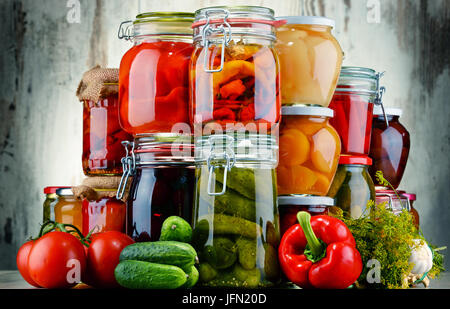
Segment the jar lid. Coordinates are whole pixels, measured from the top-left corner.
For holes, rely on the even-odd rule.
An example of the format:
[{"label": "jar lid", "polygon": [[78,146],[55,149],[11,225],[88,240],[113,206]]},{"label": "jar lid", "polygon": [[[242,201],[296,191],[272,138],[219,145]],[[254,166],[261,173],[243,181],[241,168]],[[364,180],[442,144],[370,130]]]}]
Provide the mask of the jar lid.
[{"label": "jar lid", "polygon": [[299,195],[281,195],[283,196],[278,196],[278,202],[279,206],[296,205],[305,205],[312,206],[316,205],[323,206],[334,206],[335,202],[333,198],[324,196]]},{"label": "jar lid", "polygon": [[286,24],[303,25],[313,25],[328,26],[334,28],[335,26],[335,21],[332,19],[320,16],[281,16],[276,18],[278,19],[276,20],[286,20]]},{"label": "jar lid", "polygon": [[396,197],[397,199],[397,194],[400,195],[401,199],[402,198],[406,199],[409,198],[404,195],[404,191],[396,191],[389,189],[382,189],[380,190],[376,190],[376,195],[377,197],[386,196]]},{"label": "jar lid", "polygon": [[71,188],[60,188],[58,189],[57,189],[55,193],[60,196],[73,196],[73,192]]},{"label": "jar lid", "polygon": [[43,191],[44,194],[52,194],[57,193],[55,192],[59,189],[69,188],[69,189],[72,187],[68,186],[48,186],[50,187],[45,187]]},{"label": "jar lid", "polygon": [[416,201],[416,194],[412,193],[402,193],[402,195],[407,197],[410,201]]},{"label": "jar lid", "polygon": [[282,115],[288,116],[289,115],[294,115],[315,116],[322,116],[331,118],[334,117],[334,112],[332,109],[325,107],[314,106],[298,105],[292,105],[290,106],[282,106]]},{"label": "jar lid", "polygon": [[194,13],[188,12],[145,12],[147,13],[142,13],[136,16],[136,18],[133,22],[134,24],[150,22],[187,22],[192,23],[194,20]]},{"label": "jar lid", "polygon": [[357,156],[345,155],[341,155],[339,160],[339,164],[342,165],[366,165],[368,166],[372,165],[373,162],[371,158],[367,156]]},{"label": "jar lid", "polygon": [[[399,108],[394,108],[386,107],[384,108],[386,116],[397,116],[401,117],[403,113],[403,110]],[[384,116],[383,113],[381,106],[376,105],[374,108],[373,115],[376,116]]]}]

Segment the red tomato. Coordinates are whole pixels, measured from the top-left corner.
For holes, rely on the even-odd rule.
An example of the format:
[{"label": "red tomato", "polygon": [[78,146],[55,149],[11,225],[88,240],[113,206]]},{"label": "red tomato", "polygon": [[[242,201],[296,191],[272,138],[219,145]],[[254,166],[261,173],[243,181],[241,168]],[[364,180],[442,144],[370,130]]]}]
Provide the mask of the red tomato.
[{"label": "red tomato", "polygon": [[30,276],[28,268],[28,259],[30,251],[35,241],[31,240],[22,245],[19,250],[17,254],[16,261],[18,269],[20,273],[24,279],[26,281],[31,285],[35,286],[36,287],[40,287]]},{"label": "red tomato", "polygon": [[133,239],[125,234],[115,231],[109,231],[105,232],[93,234],[91,243],[88,250],[87,261],[87,268],[85,280],[86,283],[95,287],[104,288],[108,288],[119,287],[114,275],[114,271],[119,262],[119,257],[121,252],[125,247],[134,243]]},{"label": "red tomato", "polygon": [[74,286],[79,283],[86,267],[86,259],[84,247],[78,238],[68,233],[55,231],[48,233],[36,240],[30,251],[28,261],[28,268],[30,276],[39,286],[50,289],[53,288],[69,288]]}]

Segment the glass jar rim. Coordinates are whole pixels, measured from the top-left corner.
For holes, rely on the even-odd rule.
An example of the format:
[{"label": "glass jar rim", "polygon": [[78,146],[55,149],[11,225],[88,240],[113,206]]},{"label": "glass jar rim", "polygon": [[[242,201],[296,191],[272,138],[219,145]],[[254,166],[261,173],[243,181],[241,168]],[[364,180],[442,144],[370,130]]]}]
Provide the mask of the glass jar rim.
[{"label": "glass jar rim", "polygon": [[341,155],[339,159],[339,165],[361,165],[370,166],[373,164],[373,160],[370,157],[366,156],[359,156],[345,155]]},{"label": "glass jar rim", "polygon": [[[400,108],[396,108],[384,107],[384,109],[386,116],[396,116],[401,117],[403,114],[403,110]],[[383,110],[381,107],[381,106],[376,105],[374,108],[373,115],[378,117],[379,116],[383,116],[384,118]]]},{"label": "glass jar rim", "polygon": [[178,12],[168,11],[166,12],[148,12],[142,13],[137,15],[135,21],[134,19],[133,24],[140,24],[150,22],[183,22],[192,23],[194,20],[194,13],[188,12]]},{"label": "glass jar rim", "polygon": [[334,116],[334,110],[331,109],[326,107],[318,106],[310,106],[302,104],[295,105],[294,103],[294,105],[282,106],[282,116],[321,116],[331,118],[335,117]]},{"label": "glass jar rim", "polygon": [[293,205],[297,205],[322,206],[335,206],[335,201],[333,198],[325,196],[300,195],[282,195],[278,196],[278,202],[279,206]]},{"label": "glass jar rim", "polygon": [[322,16],[280,16],[275,19],[280,20],[286,20],[286,25],[310,25],[325,26],[333,28],[335,28],[335,20]]},{"label": "glass jar rim", "polygon": [[270,8],[261,6],[209,6],[211,7],[206,7],[199,9],[195,12],[195,23],[207,18],[206,13],[207,11],[222,10],[227,10],[230,14],[229,18],[237,17],[241,17],[242,15],[251,14],[255,14],[257,17],[257,19],[275,21],[274,10]]}]

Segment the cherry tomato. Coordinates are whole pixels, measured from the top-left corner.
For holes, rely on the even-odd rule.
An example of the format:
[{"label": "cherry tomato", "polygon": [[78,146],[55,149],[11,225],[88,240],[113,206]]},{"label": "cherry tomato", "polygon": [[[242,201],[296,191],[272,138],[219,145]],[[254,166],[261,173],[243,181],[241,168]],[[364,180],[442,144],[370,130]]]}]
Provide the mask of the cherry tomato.
[{"label": "cherry tomato", "polygon": [[68,233],[56,231],[45,234],[35,242],[30,251],[28,259],[28,268],[30,276],[39,286],[50,289],[55,288],[69,288],[74,286],[80,282],[86,267],[86,259],[84,247],[79,239]]},{"label": "cherry tomato", "polygon": [[125,247],[134,243],[134,240],[127,235],[116,231],[106,231],[108,232],[97,233],[92,235],[92,240],[88,249],[87,262],[87,269],[85,278],[83,281],[92,286],[102,288],[108,288],[119,287],[114,275],[114,271],[119,262],[119,257],[121,252]]},{"label": "cherry tomato", "polygon": [[35,241],[31,240],[22,245],[19,250],[17,254],[16,261],[18,269],[20,273],[24,279],[26,281],[31,285],[35,286],[36,287],[40,287],[31,277],[29,273],[28,266],[28,259],[30,251]]}]

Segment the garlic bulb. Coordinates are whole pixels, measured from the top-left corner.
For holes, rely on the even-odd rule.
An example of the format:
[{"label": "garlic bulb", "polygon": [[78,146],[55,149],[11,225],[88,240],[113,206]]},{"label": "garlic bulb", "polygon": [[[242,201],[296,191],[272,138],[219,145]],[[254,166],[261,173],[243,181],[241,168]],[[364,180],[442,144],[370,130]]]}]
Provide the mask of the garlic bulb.
[{"label": "garlic bulb", "polygon": [[413,265],[411,272],[412,274],[419,275],[425,274],[426,272],[430,271],[433,265],[433,255],[431,250],[425,241],[420,239],[416,239],[412,241],[414,241],[414,245],[411,249],[411,254],[409,258],[408,262]]}]

